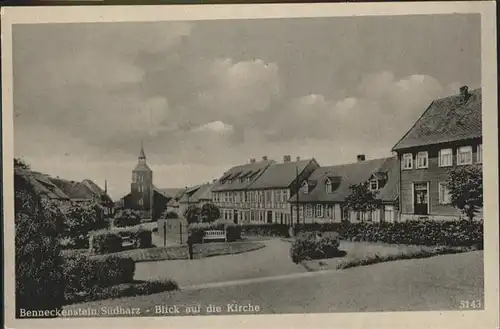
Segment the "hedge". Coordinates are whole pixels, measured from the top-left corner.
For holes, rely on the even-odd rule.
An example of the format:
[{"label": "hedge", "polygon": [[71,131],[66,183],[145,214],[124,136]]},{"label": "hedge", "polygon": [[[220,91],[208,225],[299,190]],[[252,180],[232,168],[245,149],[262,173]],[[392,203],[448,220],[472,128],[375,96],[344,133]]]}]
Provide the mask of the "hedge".
[{"label": "hedge", "polygon": [[125,283],[132,282],[135,271],[135,263],[132,258],[128,257],[112,256],[107,256],[89,257],[85,255],[64,256],[64,270],[65,292],[66,297],[83,292],[87,292],[96,287],[105,287]]},{"label": "hedge", "polygon": [[141,249],[152,247],[152,231],[139,227],[134,228],[119,228],[108,230],[95,231],[90,237],[91,253],[98,254],[115,253],[123,250],[122,244],[124,236],[129,236],[134,241],[133,248]]},{"label": "hedge", "polygon": [[319,259],[332,258],[339,254],[339,235],[333,232],[330,234],[323,234],[315,232],[301,232],[294,241],[290,249],[292,261],[295,263],[299,263],[304,260]]},{"label": "hedge", "polygon": [[302,232],[342,232],[343,229],[345,225],[349,225],[348,223],[344,222],[337,222],[335,223],[304,223],[296,224],[294,227],[294,235],[297,235]]},{"label": "hedge", "polygon": [[114,226],[119,227],[125,227],[139,225],[141,222],[141,216],[139,212],[134,210],[129,209],[125,209],[120,211],[119,211],[116,215],[114,219]]},{"label": "hedge", "polygon": [[235,224],[230,221],[219,220],[209,223],[193,223],[188,226],[188,230],[191,237],[193,243],[202,243],[203,241],[204,232],[208,230],[225,230],[226,234],[227,242],[233,242],[241,239],[241,235],[242,229],[241,225]]},{"label": "hedge", "polygon": [[257,224],[242,224],[242,230],[245,235],[251,236],[255,235],[256,236],[263,236],[282,237],[286,238],[290,237],[289,230],[289,226],[285,224],[273,223],[259,223]]},{"label": "hedge", "polygon": [[364,222],[358,223],[352,223],[343,227],[340,234],[343,239],[354,241],[379,242],[397,244],[424,245],[433,246],[437,245],[450,246],[473,246],[482,248],[483,242],[483,223],[480,221],[460,220],[456,221],[429,221],[410,221],[391,223],[368,223]]},{"label": "hedge", "polygon": [[29,181],[28,173],[20,172],[16,169],[14,176],[15,209],[15,297],[16,317],[20,316],[20,309],[52,310],[61,309],[64,302],[63,260],[61,254],[61,248],[59,243],[64,225],[63,218],[54,204],[43,203],[36,193],[35,189]]}]

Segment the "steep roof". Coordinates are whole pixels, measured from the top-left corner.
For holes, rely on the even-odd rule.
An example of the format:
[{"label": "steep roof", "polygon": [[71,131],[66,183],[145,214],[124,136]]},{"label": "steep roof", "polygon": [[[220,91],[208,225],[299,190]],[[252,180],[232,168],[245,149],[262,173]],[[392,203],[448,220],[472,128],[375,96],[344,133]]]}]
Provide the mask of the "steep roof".
[{"label": "steep roof", "polygon": [[96,195],[100,196],[102,201],[107,201],[105,202],[111,203],[113,202],[111,198],[101,187],[91,180],[90,179],[86,179],[81,182],[82,184],[86,184],[88,188],[90,188],[93,192]]},{"label": "steep roof", "polygon": [[194,188],[195,189],[190,190],[191,193],[185,193],[179,201],[181,203],[194,203],[198,202],[202,200],[211,200],[212,198],[211,192],[214,185],[215,184],[207,183],[205,184],[199,185]]},{"label": "steep roof", "polygon": [[32,185],[34,189],[37,194],[44,195],[51,199],[64,200],[69,200],[70,198],[58,187],[50,181],[48,175],[37,172],[26,170],[19,169],[15,169],[15,173],[23,177]]},{"label": "steep roof", "polygon": [[134,169],[133,171],[135,172],[139,171],[140,172],[150,172],[152,171],[146,163],[138,163]]},{"label": "steep roof", "polygon": [[49,180],[66,194],[70,199],[75,200],[80,200],[93,199],[95,193],[87,185],[80,182],[65,180],[65,179],[49,177]]},{"label": "steep roof", "polygon": [[467,92],[469,93],[468,100],[464,102],[461,95],[455,95],[433,101],[427,109],[411,128],[393,148],[393,151],[412,147],[450,142],[465,139],[478,138],[482,137],[482,101],[481,88]]},{"label": "steep roof", "polygon": [[180,193],[181,193],[186,189],[182,188],[157,188],[155,187],[158,191],[164,195],[169,198],[174,198],[174,199],[178,197]]},{"label": "steep roof", "polygon": [[[306,195],[301,188],[299,192],[299,203],[320,202],[343,202],[350,193],[350,185],[357,184],[367,181],[371,178],[374,173],[386,173],[387,177],[386,183],[379,191],[379,199],[389,202],[397,200],[398,194],[398,162],[396,157],[376,159],[341,165],[321,167],[314,171],[308,179],[309,190]],[[326,193],[326,181],[331,177],[340,177],[340,181],[336,184],[334,184],[332,193]],[[290,198],[289,203],[297,202],[297,195]]]},{"label": "steep roof", "polygon": [[254,189],[279,188],[288,188],[295,181],[297,173],[302,173],[307,166],[312,162],[316,160],[313,159],[303,159],[305,160],[294,161],[279,163],[274,163],[269,166],[260,177],[259,177],[247,188]]},{"label": "steep roof", "polygon": [[211,191],[223,191],[242,190],[247,188],[260,177],[271,164],[276,162],[272,160],[264,160],[258,162],[235,166],[225,172],[221,178],[215,182],[214,186]]}]

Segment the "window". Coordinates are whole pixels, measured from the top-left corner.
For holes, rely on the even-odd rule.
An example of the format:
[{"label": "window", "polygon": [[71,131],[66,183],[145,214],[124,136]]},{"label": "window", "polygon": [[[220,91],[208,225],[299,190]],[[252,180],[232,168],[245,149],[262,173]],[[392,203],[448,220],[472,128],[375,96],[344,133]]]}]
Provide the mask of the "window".
[{"label": "window", "polygon": [[307,182],[305,180],[304,183],[302,185],[302,190],[304,194],[308,194],[309,190],[309,187]]},{"label": "window", "polygon": [[451,197],[449,189],[447,183],[443,182],[440,182],[439,185],[439,203],[442,204],[450,204],[451,202]]},{"label": "window", "polygon": [[472,147],[470,146],[464,146],[466,147],[461,147],[458,149],[457,156],[457,164],[460,165],[465,165],[472,164]]},{"label": "window", "polygon": [[331,205],[327,205],[329,206],[326,206],[326,217],[328,218],[332,218],[333,216],[332,217],[333,213],[333,209]]},{"label": "window", "polygon": [[306,215],[307,217],[311,217],[313,216],[312,205],[307,205],[306,208]]},{"label": "window", "polygon": [[316,205],[316,217],[320,218],[323,217],[323,206],[321,205]]},{"label": "window", "polygon": [[413,157],[411,153],[407,153],[403,155],[403,169],[412,169],[413,167]]},{"label": "window", "polygon": [[479,144],[477,148],[477,163],[482,163],[482,159],[483,155],[482,156],[483,150],[482,144]]},{"label": "window", "polygon": [[143,199],[139,199],[138,202],[139,206],[143,206]]},{"label": "window", "polygon": [[439,166],[441,167],[445,167],[452,166],[453,162],[452,149],[441,149],[439,152]]},{"label": "window", "polygon": [[332,193],[332,184],[330,180],[328,179],[326,182],[326,193]]},{"label": "window", "polygon": [[428,168],[428,153],[425,151],[421,152],[418,152],[417,157],[416,169],[417,168]]},{"label": "window", "polygon": [[372,179],[370,182],[370,190],[375,191],[379,189],[379,183],[377,179]]}]

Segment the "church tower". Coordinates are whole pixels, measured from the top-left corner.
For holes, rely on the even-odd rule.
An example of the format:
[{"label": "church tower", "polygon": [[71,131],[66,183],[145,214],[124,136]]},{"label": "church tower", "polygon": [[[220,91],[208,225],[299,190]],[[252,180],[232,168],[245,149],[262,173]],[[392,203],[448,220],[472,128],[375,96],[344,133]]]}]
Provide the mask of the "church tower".
[{"label": "church tower", "polygon": [[143,216],[149,217],[153,208],[153,173],[146,163],[146,157],[142,141],[141,143],[141,147],[138,159],[138,163],[132,173],[131,194],[135,209],[143,212]]}]

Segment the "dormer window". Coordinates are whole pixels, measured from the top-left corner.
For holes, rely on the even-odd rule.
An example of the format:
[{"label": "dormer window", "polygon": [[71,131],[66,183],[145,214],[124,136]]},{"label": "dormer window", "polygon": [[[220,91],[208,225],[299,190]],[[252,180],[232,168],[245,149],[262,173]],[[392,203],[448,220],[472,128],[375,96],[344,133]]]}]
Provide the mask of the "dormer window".
[{"label": "dormer window", "polygon": [[308,194],[309,190],[309,186],[307,182],[308,181],[304,181],[302,185],[302,190],[304,194]]},{"label": "dormer window", "polygon": [[332,183],[328,178],[326,181],[325,187],[327,195],[328,194],[332,193]]},{"label": "dormer window", "polygon": [[410,153],[405,153],[407,154],[403,154],[403,160],[402,158],[403,165],[403,169],[412,169],[413,167],[413,155]]},{"label": "dormer window", "polygon": [[371,179],[370,182],[370,190],[373,191],[377,191],[379,188],[379,183],[378,179]]}]

